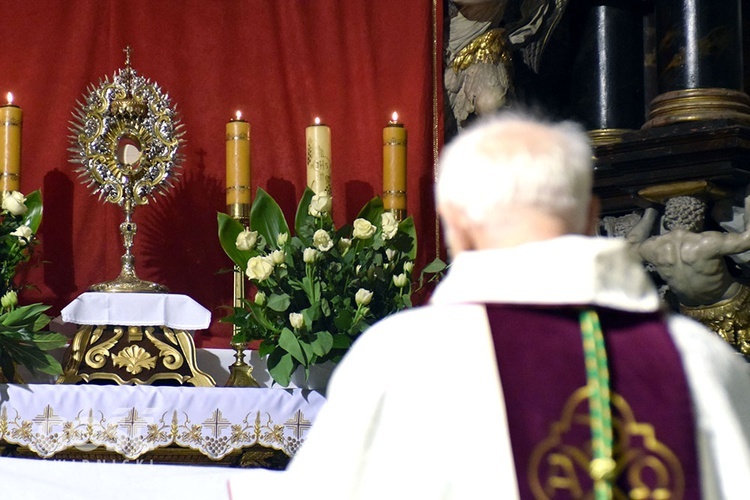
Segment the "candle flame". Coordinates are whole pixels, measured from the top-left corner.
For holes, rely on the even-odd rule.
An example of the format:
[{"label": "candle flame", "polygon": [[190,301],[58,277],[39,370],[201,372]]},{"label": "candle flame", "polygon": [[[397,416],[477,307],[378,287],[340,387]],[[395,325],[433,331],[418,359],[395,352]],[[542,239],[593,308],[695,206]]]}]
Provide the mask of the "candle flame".
[{"label": "candle flame", "polygon": [[13,100],[13,96],[12,92],[8,92],[7,95],[7,102],[8,104],[12,104]]},{"label": "candle flame", "polygon": [[236,120],[241,120],[242,114],[240,110],[237,110],[235,114],[236,116]]},{"label": "candle flame", "polygon": [[395,110],[392,115],[392,121],[393,123],[397,123],[398,121],[398,114]]},{"label": "candle flame", "polygon": [[320,125],[321,121],[319,117],[316,117],[314,120],[315,125]]}]

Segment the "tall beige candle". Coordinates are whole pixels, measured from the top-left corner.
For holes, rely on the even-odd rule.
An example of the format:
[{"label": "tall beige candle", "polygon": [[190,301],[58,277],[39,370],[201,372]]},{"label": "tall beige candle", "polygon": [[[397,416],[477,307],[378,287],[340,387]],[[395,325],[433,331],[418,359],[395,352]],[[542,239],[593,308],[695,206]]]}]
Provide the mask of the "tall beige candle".
[{"label": "tall beige candle", "polygon": [[226,202],[228,206],[251,203],[251,176],[250,153],[251,149],[250,136],[250,124],[241,118],[241,112],[237,111],[236,118],[228,122],[226,126]]},{"label": "tall beige candle", "polygon": [[315,118],[315,123],[306,128],[306,156],[307,178],[307,186],[316,193],[325,192],[331,195],[331,132],[330,127],[321,123],[319,118]]},{"label": "tall beige candle", "polygon": [[18,191],[20,188],[20,176],[21,136],[23,112],[21,108],[13,104],[13,95],[9,92],[7,95],[7,104],[0,106],[0,171],[2,174],[2,181],[1,186],[3,191]]},{"label": "tall beige candle", "polygon": [[391,120],[383,130],[383,204],[385,210],[406,210],[406,153],[407,133],[405,127],[398,120],[398,114],[394,112]]}]

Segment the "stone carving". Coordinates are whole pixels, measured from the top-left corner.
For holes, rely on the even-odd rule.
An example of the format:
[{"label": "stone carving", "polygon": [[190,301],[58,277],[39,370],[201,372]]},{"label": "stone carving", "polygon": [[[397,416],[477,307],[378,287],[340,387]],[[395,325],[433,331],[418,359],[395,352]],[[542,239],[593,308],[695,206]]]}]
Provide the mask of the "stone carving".
[{"label": "stone carving", "polygon": [[703,323],[713,330],[746,356],[750,357],[750,292],[743,279],[730,271],[727,258],[750,250],[750,216],[749,196],[745,198],[745,226],[742,232],[735,232],[716,230],[704,230],[707,218],[706,192],[672,196],[666,199],[660,234],[652,235],[653,228],[659,218],[660,212],[654,207],[645,208],[642,219],[625,235],[635,253],[652,267],[664,281],[677,300],[681,312]]}]

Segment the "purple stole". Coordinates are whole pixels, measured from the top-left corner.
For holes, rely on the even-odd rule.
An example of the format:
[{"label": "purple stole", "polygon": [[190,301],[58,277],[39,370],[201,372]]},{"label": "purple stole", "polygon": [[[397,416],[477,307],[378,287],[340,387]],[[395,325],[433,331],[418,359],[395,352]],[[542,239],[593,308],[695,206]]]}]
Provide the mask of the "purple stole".
[{"label": "purple stole", "polygon": [[[521,499],[549,499],[593,498],[591,481],[588,470],[591,453],[591,439],[582,342],[579,321],[579,309],[487,304],[487,308],[504,396]],[[641,498],[700,499],[700,484],[692,404],[680,357],[671,339],[661,313],[637,314],[607,309],[597,309],[600,319],[608,355],[613,419],[615,471],[614,498]]]}]

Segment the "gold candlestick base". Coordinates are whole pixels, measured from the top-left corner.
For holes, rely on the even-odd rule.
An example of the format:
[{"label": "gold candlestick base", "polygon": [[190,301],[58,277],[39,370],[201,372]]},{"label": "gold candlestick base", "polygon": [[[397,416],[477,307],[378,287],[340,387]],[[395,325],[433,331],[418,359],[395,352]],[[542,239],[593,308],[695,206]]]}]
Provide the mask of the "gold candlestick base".
[{"label": "gold candlestick base", "polygon": [[392,213],[398,222],[402,222],[406,217],[406,210],[404,209],[387,209],[384,211]]},{"label": "gold candlestick base", "polygon": [[672,91],[661,94],[655,97],[650,104],[649,120],[641,127],[645,129],[678,123],[705,120],[730,119],[746,123],[750,122],[750,97],[744,92],[732,89],[718,88],[697,88]]},{"label": "gold candlestick base", "polygon": [[228,387],[260,387],[260,384],[256,381],[252,375],[253,368],[245,362],[244,357],[245,343],[232,343],[231,345],[234,350],[235,348],[235,362],[229,366],[230,370],[230,375],[226,385]]},{"label": "gold candlestick base", "polygon": [[589,130],[588,133],[590,139],[593,146],[597,146],[621,142],[623,134],[633,131],[629,129],[617,129],[612,128],[608,129],[601,129]]}]

